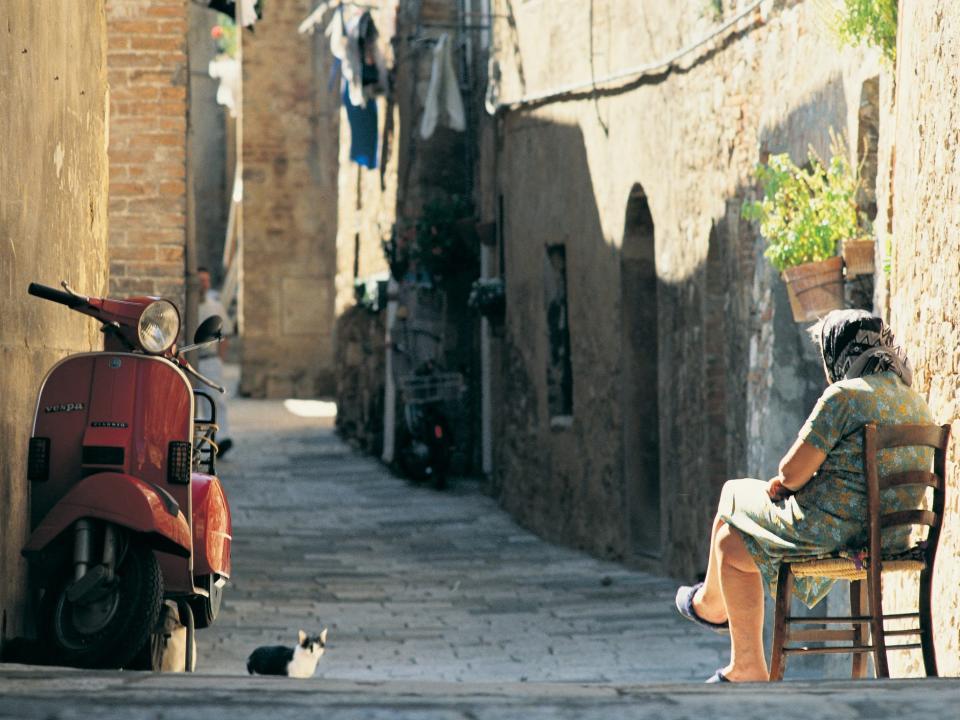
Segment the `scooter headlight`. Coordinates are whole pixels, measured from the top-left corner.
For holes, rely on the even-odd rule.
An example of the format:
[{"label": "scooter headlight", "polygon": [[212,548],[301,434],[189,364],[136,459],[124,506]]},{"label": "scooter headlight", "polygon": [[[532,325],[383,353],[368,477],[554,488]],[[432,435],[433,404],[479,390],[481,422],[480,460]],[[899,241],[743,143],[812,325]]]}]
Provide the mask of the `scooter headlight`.
[{"label": "scooter headlight", "polygon": [[138,335],[140,343],[147,352],[157,354],[164,352],[174,343],[178,335],[180,327],[180,316],[175,306],[167,300],[159,300],[148,305],[141,315],[138,324]]}]

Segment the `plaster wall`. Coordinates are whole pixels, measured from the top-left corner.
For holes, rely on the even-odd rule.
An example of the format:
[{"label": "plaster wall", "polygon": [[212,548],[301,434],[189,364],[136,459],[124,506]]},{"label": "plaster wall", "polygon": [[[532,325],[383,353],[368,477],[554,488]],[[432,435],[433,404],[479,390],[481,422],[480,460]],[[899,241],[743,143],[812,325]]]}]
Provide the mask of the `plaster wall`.
[{"label": "plaster wall", "polygon": [[[948,461],[946,504],[934,583],[934,624],[940,675],[960,676],[960,463],[960,285],[957,278],[960,256],[960,111],[955,100],[960,92],[960,17],[950,0],[939,0],[914,6],[908,14],[901,9],[894,107],[881,128],[881,155],[892,182],[881,187],[880,217],[892,216],[892,227],[881,236],[881,247],[890,239],[889,317],[893,330],[908,352],[915,369],[914,387],[927,397],[938,423],[952,423],[953,440]],[[885,590],[892,600],[887,610],[916,608],[915,577],[909,576],[887,582]],[[898,674],[923,674],[919,653],[896,653],[892,670]]]},{"label": "plaster wall", "polygon": [[296,27],[315,5],[308,0],[271,3],[254,32],[243,32],[243,148],[244,178],[242,300],[244,320],[240,393],[256,397],[311,397],[334,392],[333,360],[334,286],[336,272],[337,178],[339,96],[327,89],[332,59],[327,38],[321,32],[311,36],[299,35]]},{"label": "plaster wall", "polygon": [[98,348],[100,337],[96,323],[65,308],[25,294],[31,280],[55,287],[64,278],[81,292],[102,295],[107,290],[107,109],[106,30],[103,0],[78,3],[38,3],[33,0],[11,0],[5,4],[0,54],[0,239],[0,295],[4,307],[0,325],[0,446],[4,452],[0,470],[0,613],[3,639],[27,632],[26,568],[20,554],[28,532],[28,484],[26,478],[26,453],[39,386],[47,369],[68,353]]},{"label": "plaster wall", "polygon": [[[770,477],[823,387],[820,366],[790,313],[782,283],[762,257],[756,230],[738,218],[743,199],[755,196],[753,166],[767,153],[788,151],[801,164],[810,145],[827,157],[830,127],[855,138],[861,84],[880,70],[875,56],[839,50],[810,3],[778,2],[769,18],[751,14],[724,36],[659,74],[503,114],[500,127],[496,193],[503,195],[503,252],[507,294],[506,334],[497,345],[502,386],[497,408],[497,488],[504,506],[522,522],[548,537],[615,559],[655,555],[666,572],[689,579],[705,569],[708,529],[723,480],[738,476]],[[716,22],[698,6],[616,0],[517,3],[498,1],[495,46],[502,74],[501,101],[607,75],[669,55],[710,31]],[[646,196],[655,228],[657,329],[650,331],[647,352],[656,356],[658,390],[660,543],[631,544],[631,491],[622,464],[630,439],[623,434],[625,352],[620,324],[622,308],[621,266],[628,199],[638,192]],[[551,421],[546,398],[547,335],[544,302],[544,246],[559,243],[566,246],[574,398],[572,420]]]}]

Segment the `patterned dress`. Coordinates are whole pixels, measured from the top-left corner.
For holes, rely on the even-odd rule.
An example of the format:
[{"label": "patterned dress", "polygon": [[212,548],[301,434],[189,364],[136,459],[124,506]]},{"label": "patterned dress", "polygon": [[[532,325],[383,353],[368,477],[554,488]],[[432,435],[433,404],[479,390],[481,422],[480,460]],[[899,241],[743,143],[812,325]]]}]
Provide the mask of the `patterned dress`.
[{"label": "patterned dress", "polygon": [[[866,547],[867,496],[862,456],[862,427],[869,422],[878,424],[933,423],[931,413],[924,399],[896,376],[890,371],[832,383],[825,391],[798,434],[800,438],[828,455],[814,477],[794,495],[776,504],[766,494],[767,482],[753,479],[731,480],[724,485],[719,506],[720,518],[738,530],[757,565],[769,591],[774,597],[781,559],[818,558],[846,548],[855,551]],[[878,476],[911,470],[930,470],[933,454],[930,448],[904,447],[879,451]],[[923,488],[903,486],[881,492],[881,512],[921,508],[924,497]],[[821,578],[795,578],[794,593],[810,608],[825,597],[835,581]],[[909,550],[910,528],[892,528],[884,531],[882,542],[886,551]]]}]

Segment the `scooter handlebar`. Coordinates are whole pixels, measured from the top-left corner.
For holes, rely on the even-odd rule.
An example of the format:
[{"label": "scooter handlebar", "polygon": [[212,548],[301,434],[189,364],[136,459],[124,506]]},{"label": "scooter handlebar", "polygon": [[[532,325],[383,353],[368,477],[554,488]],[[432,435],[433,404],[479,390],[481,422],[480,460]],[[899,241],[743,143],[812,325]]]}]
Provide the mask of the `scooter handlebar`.
[{"label": "scooter handlebar", "polygon": [[86,300],[57,289],[37,283],[30,283],[28,290],[28,294],[44,299],[64,305],[72,309],[86,304]]}]

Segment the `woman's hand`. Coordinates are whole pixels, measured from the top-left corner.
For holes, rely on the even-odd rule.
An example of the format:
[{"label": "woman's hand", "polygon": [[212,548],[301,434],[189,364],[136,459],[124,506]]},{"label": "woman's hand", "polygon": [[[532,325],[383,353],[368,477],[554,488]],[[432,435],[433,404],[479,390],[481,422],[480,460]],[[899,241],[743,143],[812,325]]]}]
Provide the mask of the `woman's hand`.
[{"label": "woman's hand", "polygon": [[788,497],[794,494],[794,491],[785,486],[782,481],[782,476],[778,476],[768,480],[767,493],[772,502],[780,502],[784,500]]}]

